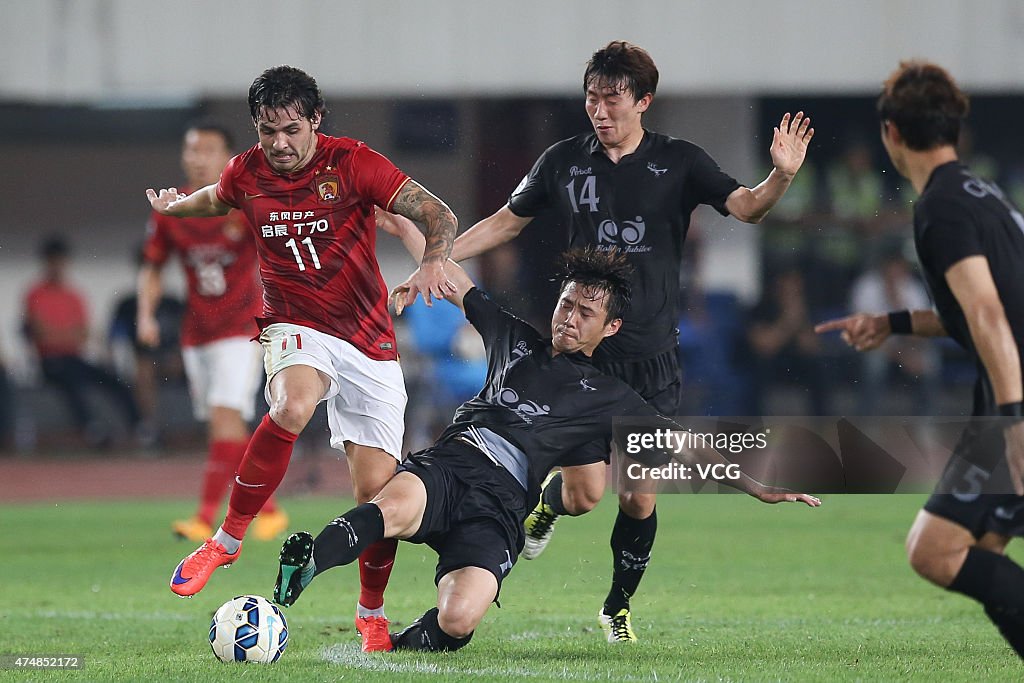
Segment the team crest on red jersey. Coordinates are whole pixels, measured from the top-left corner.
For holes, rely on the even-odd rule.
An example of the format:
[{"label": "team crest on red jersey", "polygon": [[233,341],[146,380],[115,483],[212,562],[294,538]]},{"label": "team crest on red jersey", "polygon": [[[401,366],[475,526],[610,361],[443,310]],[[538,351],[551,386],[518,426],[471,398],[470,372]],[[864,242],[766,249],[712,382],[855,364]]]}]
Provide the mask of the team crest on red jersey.
[{"label": "team crest on red jersey", "polygon": [[316,176],[314,181],[317,193],[321,202],[332,203],[337,203],[340,199],[340,177],[334,173],[323,173]]}]

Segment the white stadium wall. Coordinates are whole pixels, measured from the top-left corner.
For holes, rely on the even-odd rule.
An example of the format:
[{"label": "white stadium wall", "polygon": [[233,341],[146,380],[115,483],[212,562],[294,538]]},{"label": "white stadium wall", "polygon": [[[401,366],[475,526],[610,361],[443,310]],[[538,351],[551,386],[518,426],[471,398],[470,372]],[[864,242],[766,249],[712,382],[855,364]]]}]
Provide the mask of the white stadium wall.
[{"label": "white stadium wall", "polygon": [[781,3],[750,0],[521,0],[514,2],[491,0],[288,0],[180,0],[171,4],[149,0],[2,0],[4,20],[0,26],[0,92],[9,97],[54,101],[152,97],[158,99],[235,93],[260,67],[289,62],[317,74],[325,90],[366,95],[560,93],[579,87],[579,68],[597,45],[619,37],[647,46],[661,66],[663,92],[743,93],[769,91],[871,91],[898,59],[920,55],[946,64],[970,89],[1022,89],[1024,76],[1024,4],[1017,0],[821,0],[805,3]]}]

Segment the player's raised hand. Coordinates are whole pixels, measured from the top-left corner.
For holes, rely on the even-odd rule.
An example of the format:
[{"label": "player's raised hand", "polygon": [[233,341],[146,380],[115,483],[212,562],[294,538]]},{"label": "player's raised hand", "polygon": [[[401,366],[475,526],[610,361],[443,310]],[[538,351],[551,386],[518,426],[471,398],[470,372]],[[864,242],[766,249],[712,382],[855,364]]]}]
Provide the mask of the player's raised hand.
[{"label": "player's raised hand", "polygon": [[153,209],[159,213],[167,215],[171,215],[171,210],[174,203],[184,199],[186,195],[179,193],[176,187],[166,189],[162,189],[158,192],[151,188],[146,190],[146,195]]},{"label": "player's raised hand", "polygon": [[406,306],[412,303],[408,298],[410,286],[408,278],[406,281],[392,289],[389,298],[389,303],[396,315],[400,316]]},{"label": "player's raised hand", "polygon": [[408,285],[409,290],[406,295],[406,305],[412,304],[415,300],[417,294],[422,296],[425,304],[430,307],[435,299],[441,300],[456,293],[456,287],[449,279],[442,264],[438,262],[430,261],[421,265],[404,284]]},{"label": "player's raised hand", "polygon": [[770,149],[770,153],[774,166],[777,170],[790,176],[795,175],[802,165],[806,156],[807,148],[814,134],[814,129],[810,127],[810,117],[806,117],[801,110],[794,117],[788,112],[783,116],[779,126],[774,128],[773,140]]},{"label": "player's raised hand", "polygon": [[892,334],[887,314],[876,315],[860,313],[850,316],[821,323],[815,326],[814,331],[819,334],[835,331],[841,331],[841,337],[844,342],[858,351],[869,351],[878,347]]}]

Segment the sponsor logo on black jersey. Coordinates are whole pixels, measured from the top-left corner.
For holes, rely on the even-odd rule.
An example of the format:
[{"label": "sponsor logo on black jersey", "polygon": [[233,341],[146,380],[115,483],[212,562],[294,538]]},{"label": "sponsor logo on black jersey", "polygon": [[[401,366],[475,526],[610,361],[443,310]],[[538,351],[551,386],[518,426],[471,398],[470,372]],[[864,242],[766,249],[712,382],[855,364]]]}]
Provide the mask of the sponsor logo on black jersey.
[{"label": "sponsor logo on black jersey", "polygon": [[533,424],[533,416],[539,416],[548,415],[550,411],[550,405],[541,405],[533,401],[520,398],[518,394],[514,389],[508,387],[504,387],[498,390],[497,399],[498,403],[510,409],[514,412],[527,424]]},{"label": "sponsor logo on black jersey", "polygon": [[669,170],[666,168],[657,168],[653,162],[648,162],[647,169],[651,172],[657,177],[664,175]]}]

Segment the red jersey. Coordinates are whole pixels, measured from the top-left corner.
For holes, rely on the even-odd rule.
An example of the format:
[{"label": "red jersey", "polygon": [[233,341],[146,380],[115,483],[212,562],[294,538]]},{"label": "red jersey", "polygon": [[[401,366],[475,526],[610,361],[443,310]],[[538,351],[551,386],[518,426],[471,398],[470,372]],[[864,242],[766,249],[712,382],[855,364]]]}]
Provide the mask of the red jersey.
[{"label": "red jersey", "polygon": [[88,316],[85,302],[81,295],[68,285],[44,280],[33,286],[26,295],[24,309],[26,321],[31,328],[38,328],[32,339],[40,358],[81,355],[82,349],[82,331],[88,326]]},{"label": "red jersey", "polygon": [[147,226],[147,236],[142,255],[146,262],[162,266],[173,253],[178,254],[186,274],[188,289],[186,307],[182,323],[181,340],[183,346],[197,346],[228,337],[253,336],[254,320],[261,312],[261,289],[258,276],[256,248],[245,219],[240,212],[233,211],[225,217],[179,218],[153,213]]},{"label": "red jersey", "polygon": [[258,145],[232,159],[224,170],[217,187],[218,199],[244,212],[255,234],[264,292],[262,327],[279,321],[303,325],[350,342],[372,360],[393,360],[397,358],[395,335],[387,307],[388,293],[376,260],[376,225],[374,205],[390,210],[394,197],[409,177],[364,143],[348,138],[337,138],[318,133],[315,154],[303,168],[292,174],[275,173]]}]

